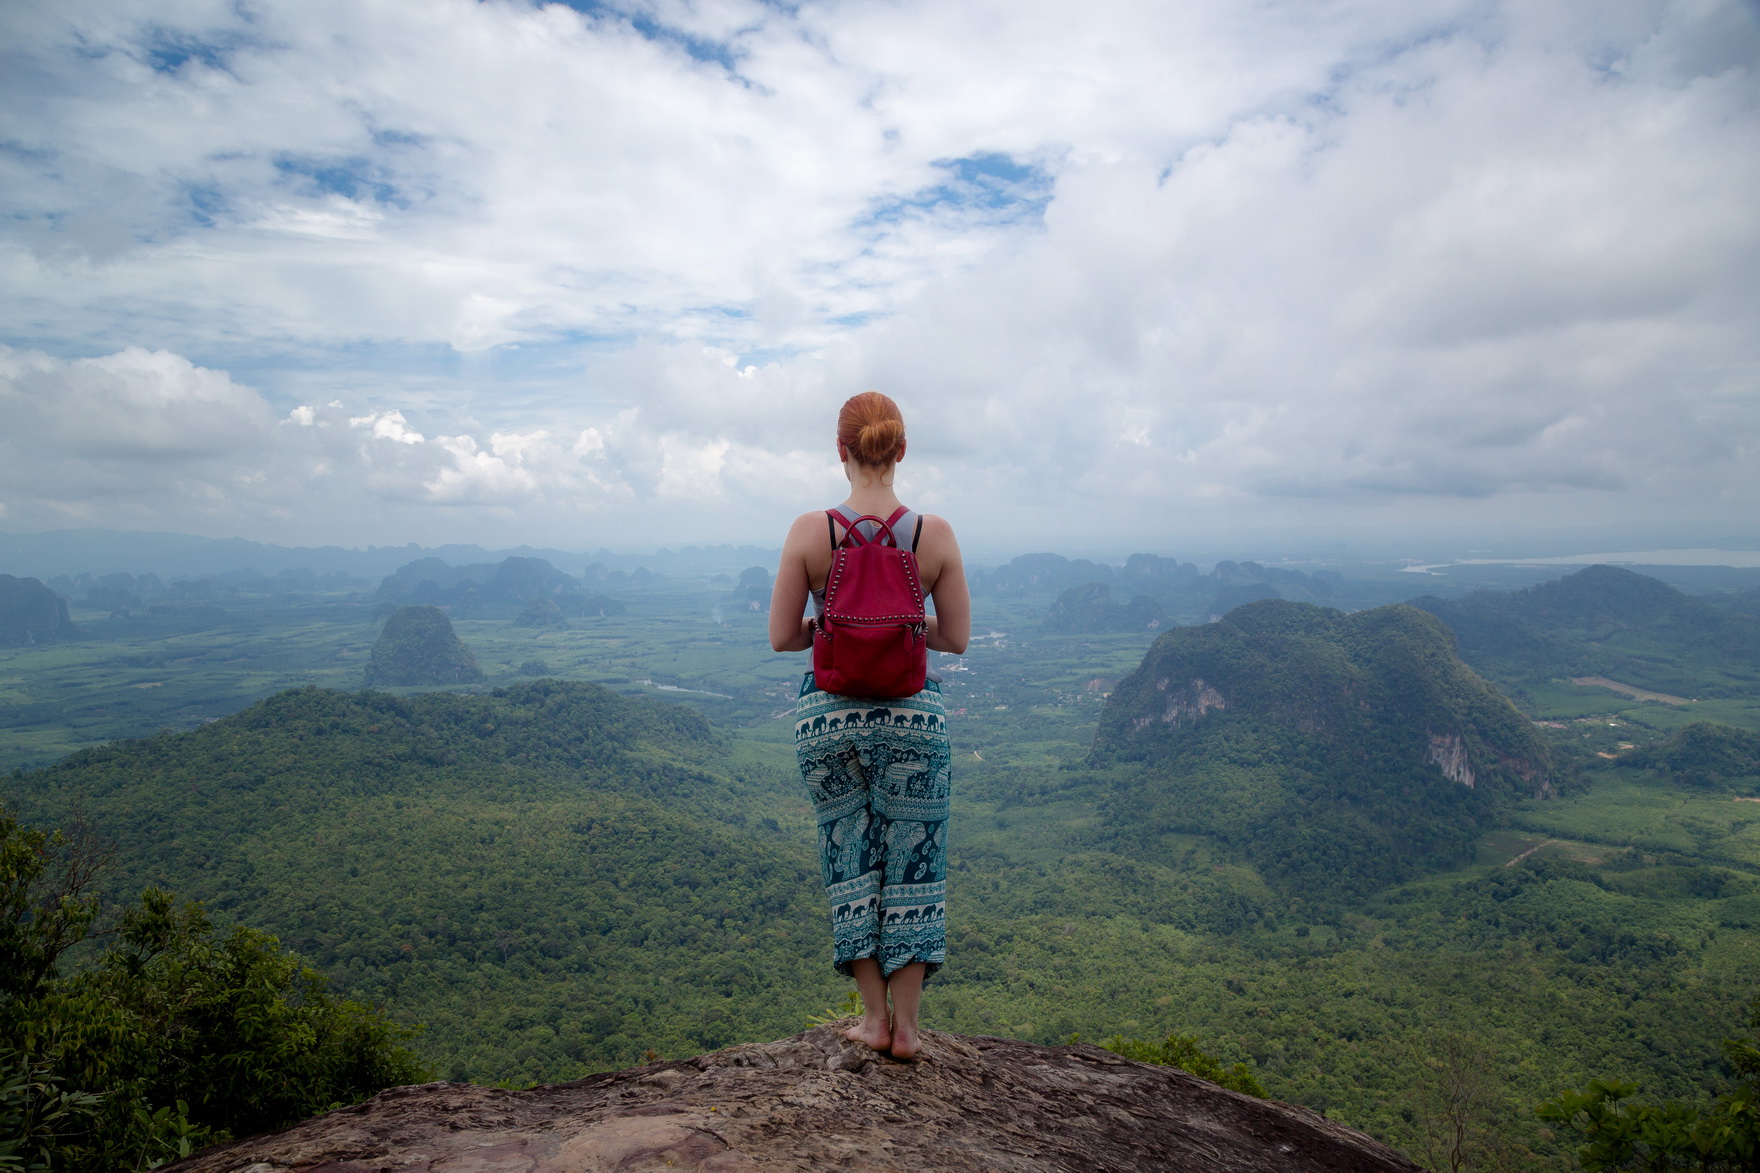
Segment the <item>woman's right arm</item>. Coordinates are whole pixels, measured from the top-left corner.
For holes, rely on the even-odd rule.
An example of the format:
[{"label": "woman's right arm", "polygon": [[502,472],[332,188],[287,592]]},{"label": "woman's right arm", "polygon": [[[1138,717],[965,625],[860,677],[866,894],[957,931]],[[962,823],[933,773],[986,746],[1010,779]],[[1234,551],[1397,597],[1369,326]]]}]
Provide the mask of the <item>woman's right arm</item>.
[{"label": "woman's right arm", "polygon": [[824,513],[804,514],[794,522],[785,541],[774,583],[769,615],[770,641],[775,652],[803,651],[812,648],[812,629],[804,615],[810,592],[810,584],[806,556],[814,537],[822,544],[826,541]]}]

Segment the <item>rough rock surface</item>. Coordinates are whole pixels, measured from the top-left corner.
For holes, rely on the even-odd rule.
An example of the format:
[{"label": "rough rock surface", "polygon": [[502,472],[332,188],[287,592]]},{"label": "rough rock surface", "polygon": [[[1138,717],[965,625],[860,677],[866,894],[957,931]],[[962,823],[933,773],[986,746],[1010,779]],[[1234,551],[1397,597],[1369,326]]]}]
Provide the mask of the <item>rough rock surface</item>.
[{"label": "rough rock surface", "polygon": [[797,1036],[520,1092],[444,1083],[388,1090],[372,1100],[295,1126],[206,1151],[170,1167],[178,1173],[402,1173],[635,1173],[648,1170],[747,1171],[1008,1171],[1016,1173],[1164,1170],[1241,1173],[1420,1173],[1419,1168],[1391,1150],[1310,1110],[1233,1093],[1178,1070],[1136,1063],[1089,1045],[1042,1047],[1008,1040],[927,1032],[924,1051],[915,1062],[901,1063],[845,1041],[836,1027],[819,1027]]}]

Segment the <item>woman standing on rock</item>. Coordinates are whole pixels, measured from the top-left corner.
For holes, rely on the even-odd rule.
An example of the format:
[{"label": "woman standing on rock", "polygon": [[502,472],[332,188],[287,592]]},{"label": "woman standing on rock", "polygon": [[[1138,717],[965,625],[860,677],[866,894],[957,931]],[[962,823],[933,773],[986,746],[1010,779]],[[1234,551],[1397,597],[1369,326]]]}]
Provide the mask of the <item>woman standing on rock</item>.
[{"label": "woman standing on rock", "polygon": [[[835,969],[855,979],[865,1008],[862,1021],[847,1037],[906,1060],[919,1051],[918,1010],[923,983],[945,960],[945,858],[951,760],[939,683],[922,675],[926,649],[963,654],[970,633],[970,601],[957,539],[945,519],[906,510],[893,491],[895,469],[906,453],[905,426],[895,403],[886,395],[868,391],[845,402],[838,416],[836,449],[852,491],[836,509],[804,514],[793,523],[784,545],[770,609],[770,640],[775,651],[814,650],[814,669],[803,680],[796,711],[797,760],[815,807],[824,883],[832,910]],[[881,680],[909,682],[841,693],[828,688]],[[921,616],[923,595],[933,598],[934,615]],[[816,614],[802,618],[810,597]],[[862,600],[889,600],[877,609]]]}]

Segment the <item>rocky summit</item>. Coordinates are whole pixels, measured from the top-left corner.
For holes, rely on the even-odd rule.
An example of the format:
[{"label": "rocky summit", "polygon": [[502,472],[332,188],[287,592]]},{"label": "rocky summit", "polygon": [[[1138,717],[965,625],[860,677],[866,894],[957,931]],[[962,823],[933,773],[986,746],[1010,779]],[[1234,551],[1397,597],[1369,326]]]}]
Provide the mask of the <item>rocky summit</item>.
[{"label": "rocky summit", "polygon": [[179,1173],[390,1173],[407,1169],[448,1173],[634,1173],[647,1170],[752,1171],[1010,1171],[1014,1173],[1178,1170],[1184,1173],[1420,1173],[1420,1167],[1369,1138],[1304,1108],[1233,1093],[1179,1070],[1133,1062],[1091,1045],[1043,1047],[1010,1040],[926,1032],[923,1053],[913,1062],[898,1062],[846,1041],[836,1023],[791,1038],[519,1091],[444,1083],[398,1088],[283,1131],[213,1148],[169,1167]]}]

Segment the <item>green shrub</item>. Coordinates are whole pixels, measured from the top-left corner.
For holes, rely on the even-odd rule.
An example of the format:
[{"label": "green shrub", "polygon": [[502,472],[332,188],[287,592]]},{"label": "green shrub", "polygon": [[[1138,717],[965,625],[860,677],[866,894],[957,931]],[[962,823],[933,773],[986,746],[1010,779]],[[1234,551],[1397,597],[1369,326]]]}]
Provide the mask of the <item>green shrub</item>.
[{"label": "green shrub", "polygon": [[1160,1042],[1143,1041],[1116,1035],[1104,1040],[1101,1045],[1112,1052],[1135,1061],[1174,1067],[1228,1089],[1263,1099],[1268,1095],[1247,1064],[1238,1062],[1227,1068],[1217,1059],[1201,1049],[1195,1036],[1172,1033]]},{"label": "green shrub", "polygon": [[1749,1025],[1754,1035],[1724,1040],[1723,1055],[1739,1080],[1736,1088],[1703,1107],[1676,1102],[1649,1104],[1633,1102],[1639,1085],[1619,1079],[1593,1079],[1584,1091],[1570,1090],[1540,1104],[1535,1110],[1540,1119],[1573,1130],[1582,1142],[1576,1154],[1585,1173],[1619,1170],[1665,1171],[1688,1170],[1712,1173],[1760,1168],[1760,1000],[1750,1003]]},{"label": "green shrub", "polygon": [[87,939],[100,909],[84,891],[105,860],[85,836],[34,831],[0,811],[0,1103],[0,1169],[106,1170],[150,1168],[227,1137],[274,1129],[393,1086],[427,1078],[403,1045],[409,1034],[377,1010],[328,995],[323,978],[265,933],[240,925],[218,933],[201,905],[151,887],[117,919],[114,943],[73,972],[62,972],[68,952]]}]

